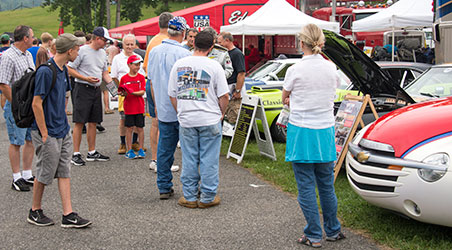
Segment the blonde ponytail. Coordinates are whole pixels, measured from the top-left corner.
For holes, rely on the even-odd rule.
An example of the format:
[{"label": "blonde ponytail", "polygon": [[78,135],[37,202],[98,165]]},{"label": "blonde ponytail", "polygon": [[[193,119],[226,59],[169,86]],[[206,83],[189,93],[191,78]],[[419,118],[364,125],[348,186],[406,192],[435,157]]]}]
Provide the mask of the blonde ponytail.
[{"label": "blonde ponytail", "polygon": [[323,32],[317,25],[313,24],[309,24],[305,26],[304,26],[299,34],[299,37],[307,47],[311,49],[314,54],[319,54],[325,42],[325,38]]}]

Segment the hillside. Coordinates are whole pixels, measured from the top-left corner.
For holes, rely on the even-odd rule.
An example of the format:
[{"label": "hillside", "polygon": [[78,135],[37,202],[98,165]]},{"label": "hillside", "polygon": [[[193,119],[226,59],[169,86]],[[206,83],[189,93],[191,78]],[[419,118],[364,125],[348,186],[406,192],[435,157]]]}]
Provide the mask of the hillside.
[{"label": "hillside", "polygon": [[[59,22],[58,16],[58,12],[49,12],[48,8],[38,7],[18,10],[4,11],[0,12],[0,34],[7,31],[12,33],[16,26],[22,24],[31,26],[36,37],[40,37],[41,33],[48,32],[56,37],[58,33]],[[171,11],[174,11],[190,7],[204,3],[200,1],[198,2],[170,2]],[[154,12],[154,8],[150,7],[143,9],[143,16],[140,20],[147,19],[156,16]],[[115,6],[112,6],[111,10],[112,16],[112,24],[114,24],[115,16]],[[65,32],[73,32],[74,28],[70,25],[65,27],[64,28]],[[120,25],[128,24],[131,22],[127,20],[121,20]]]}]

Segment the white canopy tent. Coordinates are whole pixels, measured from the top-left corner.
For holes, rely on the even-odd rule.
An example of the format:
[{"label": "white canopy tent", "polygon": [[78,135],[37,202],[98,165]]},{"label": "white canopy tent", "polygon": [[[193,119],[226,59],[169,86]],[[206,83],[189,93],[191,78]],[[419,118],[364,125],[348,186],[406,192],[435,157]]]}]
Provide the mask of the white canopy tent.
[{"label": "white canopy tent", "polygon": [[243,20],[231,25],[221,26],[220,31],[229,32],[234,35],[294,35],[300,32],[302,27],[307,24],[312,23],[317,24],[320,28],[333,31],[337,33],[339,32],[339,24],[336,22],[329,22],[314,18],[303,13],[284,0],[269,0],[266,4],[259,9],[253,14]]},{"label": "white canopy tent", "polygon": [[355,32],[378,31],[383,31],[392,30],[392,61],[394,61],[394,38],[395,40],[394,31],[396,29],[403,29],[414,28],[431,27],[433,23],[432,0],[400,0],[386,9],[370,16],[354,22],[352,24],[352,31]]},{"label": "white canopy tent", "polygon": [[352,27],[352,32],[377,31],[383,31],[401,28],[408,28],[432,26],[433,21],[432,0],[400,0],[386,9],[358,21],[353,22]]}]

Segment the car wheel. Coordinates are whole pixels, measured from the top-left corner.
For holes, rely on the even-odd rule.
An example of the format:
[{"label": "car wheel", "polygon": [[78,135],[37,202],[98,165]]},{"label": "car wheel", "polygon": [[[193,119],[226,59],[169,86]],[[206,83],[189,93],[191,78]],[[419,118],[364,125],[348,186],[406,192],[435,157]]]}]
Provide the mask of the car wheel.
[{"label": "car wheel", "polygon": [[273,141],[283,143],[287,142],[286,141],[286,139],[287,129],[276,125],[276,121],[278,120],[279,114],[274,120],[270,128],[270,132],[273,139]]}]

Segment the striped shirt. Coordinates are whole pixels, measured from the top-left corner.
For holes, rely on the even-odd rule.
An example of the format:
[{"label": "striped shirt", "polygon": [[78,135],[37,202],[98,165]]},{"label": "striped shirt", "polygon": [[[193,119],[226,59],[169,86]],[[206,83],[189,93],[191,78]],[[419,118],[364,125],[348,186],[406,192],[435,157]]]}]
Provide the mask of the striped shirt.
[{"label": "striped shirt", "polygon": [[9,49],[3,52],[1,61],[0,62],[0,83],[10,85],[22,77],[28,68],[35,70],[35,67],[31,53],[27,51],[23,52],[20,50],[13,44]]}]

